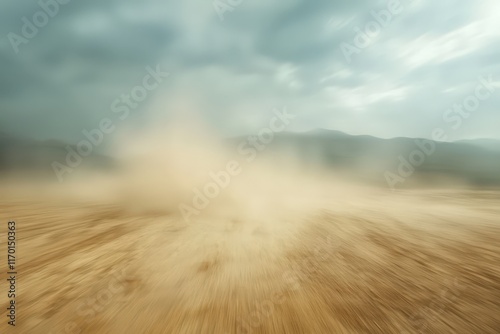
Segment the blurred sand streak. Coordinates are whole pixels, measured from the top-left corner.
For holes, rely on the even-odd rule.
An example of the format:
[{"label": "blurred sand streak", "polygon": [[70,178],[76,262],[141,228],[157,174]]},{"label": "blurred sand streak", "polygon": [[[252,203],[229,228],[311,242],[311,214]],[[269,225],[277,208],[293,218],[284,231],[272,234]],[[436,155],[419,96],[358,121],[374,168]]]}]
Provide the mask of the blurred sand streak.
[{"label": "blurred sand streak", "polygon": [[[419,333],[500,333],[500,193],[491,191],[410,191],[395,195],[387,191],[358,190],[346,191],[334,199],[326,197],[321,207],[287,215],[285,206],[282,215],[237,216],[203,215],[187,225],[176,212],[130,210],[126,205],[101,200],[39,195],[16,197],[13,192],[4,192],[0,200],[0,221],[14,219],[18,221],[19,261],[18,333],[66,333],[110,333]],[[12,333],[5,320],[0,323],[0,333]],[[1,229],[0,240],[5,240],[5,229]],[[0,291],[6,291],[6,284],[2,282]]]}]

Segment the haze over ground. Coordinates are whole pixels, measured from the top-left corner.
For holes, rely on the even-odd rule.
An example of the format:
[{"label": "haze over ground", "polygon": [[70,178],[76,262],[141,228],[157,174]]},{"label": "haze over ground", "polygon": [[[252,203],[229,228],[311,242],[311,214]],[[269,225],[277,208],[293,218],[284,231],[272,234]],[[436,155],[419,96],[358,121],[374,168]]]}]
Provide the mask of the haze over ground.
[{"label": "haze over ground", "polygon": [[5,245],[0,270],[10,276],[0,282],[0,333],[53,334],[99,333],[106,334],[178,333],[187,334],[476,333],[500,333],[500,189],[499,80],[500,4],[494,0],[467,2],[455,0],[324,1],[288,0],[273,2],[258,0],[173,1],[145,0],[41,0],[33,2],[6,0],[0,3],[0,158],[0,244]]}]

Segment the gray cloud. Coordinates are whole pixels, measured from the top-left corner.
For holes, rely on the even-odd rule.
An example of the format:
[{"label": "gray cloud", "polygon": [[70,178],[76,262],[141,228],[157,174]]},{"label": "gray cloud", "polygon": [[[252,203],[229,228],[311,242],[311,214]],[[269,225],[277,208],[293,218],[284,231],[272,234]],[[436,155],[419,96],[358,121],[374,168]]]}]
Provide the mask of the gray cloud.
[{"label": "gray cloud", "polygon": [[[3,36],[0,46],[0,130],[42,138],[55,138],[73,141],[81,139],[81,129],[95,127],[99,120],[109,114],[112,101],[139,83],[144,75],[146,66],[160,65],[172,74],[165,84],[138,109],[134,117],[140,119],[175,112],[181,99],[190,100],[206,120],[226,134],[249,132],[263,125],[272,108],[285,105],[299,115],[295,130],[323,127],[359,134],[370,134],[384,137],[403,136],[429,136],[434,127],[443,125],[442,113],[454,103],[462,101],[474,88],[479,76],[492,74],[500,91],[499,53],[500,25],[495,17],[500,7],[494,0],[484,0],[471,4],[458,1],[401,0],[402,11],[376,38],[372,45],[354,55],[350,64],[345,60],[340,47],[341,42],[353,43],[356,27],[362,28],[373,19],[371,12],[387,9],[387,1],[283,1],[276,3],[260,0],[245,0],[233,10],[224,13],[224,21],[220,20],[211,2],[196,0],[185,2],[148,0],[142,2],[109,0],[73,1],[61,6],[58,14],[28,43],[19,46],[20,52],[16,55],[7,37],[10,32],[21,34],[22,16],[30,17],[41,8],[37,3],[8,0],[0,4],[0,26]],[[500,137],[496,124],[500,124],[500,115],[496,109],[499,99],[497,93],[481,105],[459,130],[452,132],[453,139],[473,137]]]}]

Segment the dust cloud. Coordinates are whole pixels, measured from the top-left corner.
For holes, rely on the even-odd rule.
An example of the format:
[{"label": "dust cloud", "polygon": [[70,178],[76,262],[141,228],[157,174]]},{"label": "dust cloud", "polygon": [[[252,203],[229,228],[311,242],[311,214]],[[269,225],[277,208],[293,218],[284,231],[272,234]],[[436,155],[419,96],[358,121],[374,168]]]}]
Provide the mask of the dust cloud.
[{"label": "dust cloud", "polygon": [[[351,182],[321,168],[307,169],[292,156],[267,154],[267,149],[258,152],[254,159],[238,150],[240,138],[235,145],[217,136],[201,123],[191,121],[152,127],[138,134],[117,135],[113,156],[117,163],[112,171],[80,170],[62,184],[9,179],[0,198],[0,220],[17,220],[19,233],[19,258],[22,287],[19,298],[19,333],[400,333],[497,333],[500,328],[498,317],[500,306],[499,191],[474,189],[411,189],[398,192]],[[6,323],[1,322],[0,331],[6,332]]]}]

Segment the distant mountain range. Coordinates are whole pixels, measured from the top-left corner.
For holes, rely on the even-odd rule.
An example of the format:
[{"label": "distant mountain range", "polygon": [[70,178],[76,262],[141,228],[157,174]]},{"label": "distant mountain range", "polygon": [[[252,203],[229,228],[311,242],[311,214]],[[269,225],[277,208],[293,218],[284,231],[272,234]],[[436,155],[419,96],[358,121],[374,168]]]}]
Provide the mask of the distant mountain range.
[{"label": "distant mountain range", "polygon": [[[468,140],[453,142],[436,142],[424,139],[404,138],[383,139],[366,135],[350,135],[339,131],[318,129],[303,133],[283,133],[278,135],[270,145],[267,154],[277,154],[285,151],[307,167],[320,167],[335,171],[342,175],[351,176],[367,182],[379,184],[395,183],[400,186],[424,182],[430,183],[447,181],[452,182],[465,182],[473,185],[484,186],[500,186],[500,141],[487,139],[477,140]],[[236,138],[231,141],[236,144],[246,138]]]},{"label": "distant mountain range", "polygon": [[[39,141],[27,138],[13,136],[0,132],[0,174],[4,174],[12,172],[24,172],[37,175],[55,177],[52,166],[54,160],[64,164],[68,153],[67,147],[76,149],[76,146],[55,140]],[[95,154],[91,154],[82,161],[82,165],[87,167],[98,168],[105,168],[113,165],[113,160],[103,155]]]},{"label": "distant mountain range", "polygon": [[[401,186],[423,181],[431,183],[447,179],[451,182],[463,182],[480,186],[500,186],[500,140],[487,139],[465,140],[454,142],[435,142],[423,139],[401,138],[384,139],[365,135],[350,135],[339,131],[320,129],[303,133],[282,133],[277,135],[269,146],[262,154],[273,155],[285,155],[294,159],[305,168],[320,168],[336,172],[347,177],[353,177],[370,183],[381,184],[393,183]],[[16,171],[27,171],[50,175],[55,178],[51,164],[55,161],[64,162],[67,156],[68,144],[58,141],[39,141],[15,137],[0,133],[0,174]],[[94,168],[108,168],[113,166],[114,162],[112,158],[97,154],[92,154],[84,159],[83,165]],[[237,149],[239,143],[246,141],[245,137],[233,138],[228,141]],[[73,145],[69,147],[75,149]]]},{"label": "distant mountain range", "polygon": [[492,151],[500,152],[500,140],[490,139],[474,139],[472,140],[465,140],[457,141],[457,143],[460,143],[472,145],[478,147]]}]

